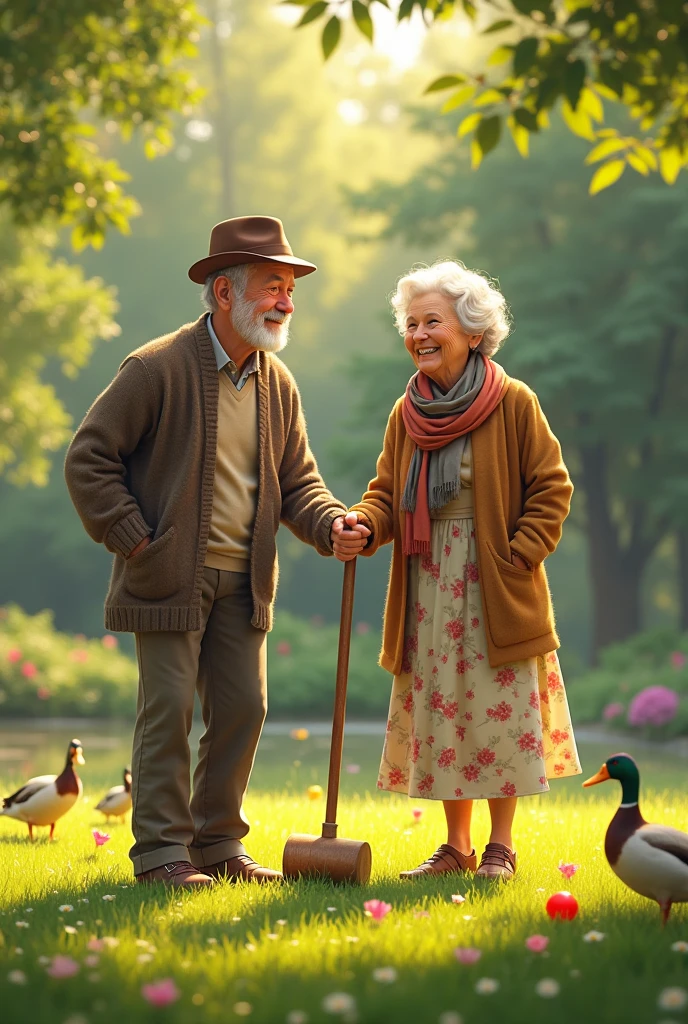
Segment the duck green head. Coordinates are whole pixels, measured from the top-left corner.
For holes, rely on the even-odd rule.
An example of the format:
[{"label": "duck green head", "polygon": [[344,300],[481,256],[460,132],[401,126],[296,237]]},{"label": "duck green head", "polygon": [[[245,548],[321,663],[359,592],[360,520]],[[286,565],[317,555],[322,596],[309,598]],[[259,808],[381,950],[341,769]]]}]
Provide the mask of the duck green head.
[{"label": "duck green head", "polygon": [[640,778],[638,766],[633,758],[629,754],[621,752],[613,755],[605,762],[597,773],[582,784],[585,788],[610,779],[615,779],[621,782],[622,789],[622,804],[638,803]]}]

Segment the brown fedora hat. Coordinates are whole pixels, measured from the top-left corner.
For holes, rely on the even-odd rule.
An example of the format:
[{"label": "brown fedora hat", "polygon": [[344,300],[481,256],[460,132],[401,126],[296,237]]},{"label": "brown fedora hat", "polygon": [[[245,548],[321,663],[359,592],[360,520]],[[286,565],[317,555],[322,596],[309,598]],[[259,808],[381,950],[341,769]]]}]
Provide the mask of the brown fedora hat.
[{"label": "brown fedora hat", "polygon": [[279,219],[265,216],[247,216],[232,218],[217,224],[212,229],[208,256],[194,263],[188,272],[189,278],[196,283],[203,284],[209,274],[226,267],[249,263],[275,262],[293,266],[295,277],[302,277],[317,270],[315,265],[294,256],[284,231],[282,223]]}]

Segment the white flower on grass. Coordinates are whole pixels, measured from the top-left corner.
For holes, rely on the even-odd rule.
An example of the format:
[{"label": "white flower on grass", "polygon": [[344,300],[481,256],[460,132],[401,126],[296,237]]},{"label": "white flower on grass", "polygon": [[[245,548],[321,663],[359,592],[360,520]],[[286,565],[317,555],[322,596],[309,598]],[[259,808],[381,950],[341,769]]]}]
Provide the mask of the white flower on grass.
[{"label": "white flower on grass", "polygon": [[559,982],[551,978],[543,978],[535,985],[535,990],[538,995],[544,998],[553,998],[560,994],[560,986]]},{"label": "white flower on grass", "polygon": [[137,963],[142,964],[150,963],[153,959],[152,954],[148,953],[141,953],[136,957]]},{"label": "white flower on grass", "polygon": [[465,897],[460,894],[452,894],[451,899],[452,903],[457,904],[461,904],[465,902]]},{"label": "white flower on grass", "polygon": [[336,912],[337,908],[333,906],[329,906],[326,908],[328,912],[333,913],[331,912]]},{"label": "white flower on grass", "polygon": [[395,982],[398,976],[396,970],[392,967],[381,967],[373,970],[373,979],[378,982],[387,984]]},{"label": "white flower on grass", "polygon": [[350,994],[342,992],[335,992],[330,994],[323,999],[322,1006],[323,1010],[327,1013],[334,1014],[351,1014],[355,1012],[356,1006],[355,1000]]},{"label": "white flower on grass", "polygon": [[293,1010],[287,1014],[286,1020],[286,1024],[307,1024],[309,1018],[305,1012],[300,1010]]},{"label": "white flower on grass", "polygon": [[20,970],[14,970],[8,973],[8,981],[13,984],[21,985],[26,984],[27,979],[25,973]]},{"label": "white flower on grass", "polygon": [[108,894],[102,897],[102,900],[110,902],[115,900],[117,896]]},{"label": "white flower on grass", "polygon": [[500,982],[496,979],[484,977],[478,980],[475,986],[476,993],[481,994],[493,994],[499,990]]},{"label": "white flower on grass", "polygon": [[116,937],[112,936],[104,936],[102,939],[102,943],[108,948],[116,948],[119,944],[120,940]]},{"label": "white flower on grass", "polygon": [[64,904],[65,905],[60,905],[58,909],[62,913],[67,913],[72,912],[74,908],[73,907],[72,905]]},{"label": "white flower on grass", "polygon": [[236,1015],[241,1016],[247,1016],[251,1014],[253,1008],[251,1004],[245,1001],[241,1001],[234,1004],[233,1010]]},{"label": "white flower on grass", "polygon": [[64,927],[64,929],[65,933],[73,935],[76,935],[78,932],[77,928],[73,926],[68,925]]},{"label": "white flower on grass", "polygon": [[658,1005],[661,1009],[668,1010],[679,1010],[684,1008],[688,1002],[688,993],[685,989],[678,987],[668,987],[661,991],[658,998]]},{"label": "white flower on grass", "polygon": [[605,933],[600,932],[595,930],[591,930],[583,936],[583,940],[588,943],[601,942],[605,937]]},{"label": "white flower on grass", "polygon": [[14,954],[17,955],[23,955],[24,949],[19,947],[15,947],[14,950]]},{"label": "white flower on grass", "polygon": [[29,927],[29,923],[25,921],[16,921],[15,923],[17,928],[28,929]]},{"label": "white flower on grass", "polygon": [[351,943],[355,943],[359,941],[359,937],[357,936],[346,936],[346,941]]},{"label": "white flower on grass", "polygon": [[688,953],[688,942],[681,940],[676,942],[671,945],[671,950],[677,952]]},{"label": "white flower on grass", "polygon": [[463,1024],[463,1019],[461,1015],[454,1011],[448,1011],[441,1013],[438,1019],[438,1024]]},{"label": "white flower on grass", "polygon": [[37,957],[37,963],[41,966],[48,966],[51,962],[51,958],[45,955]]}]

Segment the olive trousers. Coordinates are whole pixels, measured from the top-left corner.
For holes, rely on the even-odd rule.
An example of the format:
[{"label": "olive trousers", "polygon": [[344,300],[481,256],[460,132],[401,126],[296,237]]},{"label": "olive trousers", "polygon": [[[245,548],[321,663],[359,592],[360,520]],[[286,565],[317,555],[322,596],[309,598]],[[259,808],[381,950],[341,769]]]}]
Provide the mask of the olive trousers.
[{"label": "olive trousers", "polygon": [[[132,764],[132,825],[135,841],[130,853],[136,875],[174,861],[186,860],[201,869],[246,852],[241,841],[250,829],[241,809],[267,709],[266,670],[266,633],[250,625],[253,609],[249,574],[205,567],[202,592],[202,624],[199,630],[136,633],[139,684]],[[189,740],[196,689],[199,694],[205,730],[201,738],[191,797]]]}]

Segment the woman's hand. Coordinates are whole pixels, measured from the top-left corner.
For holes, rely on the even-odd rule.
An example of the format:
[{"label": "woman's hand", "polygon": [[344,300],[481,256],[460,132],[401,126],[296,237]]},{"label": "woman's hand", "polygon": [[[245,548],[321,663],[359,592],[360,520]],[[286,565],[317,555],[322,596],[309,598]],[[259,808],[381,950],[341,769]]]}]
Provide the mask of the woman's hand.
[{"label": "woman's hand", "polygon": [[517,567],[525,570],[530,571],[532,568],[521,556],[516,553],[512,551],[511,556],[511,561],[513,565]]},{"label": "woman's hand", "polygon": [[356,512],[350,512],[344,517],[337,517],[332,524],[331,535],[331,541],[333,545],[334,553],[338,560],[345,562],[357,557],[366,546],[367,538],[371,535],[371,531],[359,518]]}]

